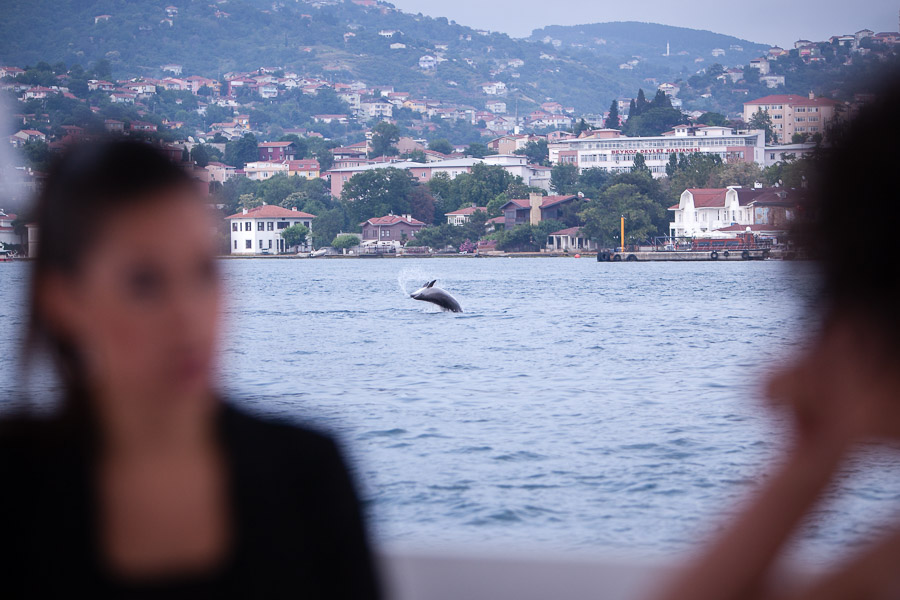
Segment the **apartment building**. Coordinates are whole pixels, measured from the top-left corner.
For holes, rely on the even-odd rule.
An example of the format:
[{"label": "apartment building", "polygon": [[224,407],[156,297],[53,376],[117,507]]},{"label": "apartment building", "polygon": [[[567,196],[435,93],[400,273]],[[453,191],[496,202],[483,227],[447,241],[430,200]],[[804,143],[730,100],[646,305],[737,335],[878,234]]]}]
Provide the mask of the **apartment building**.
[{"label": "apartment building", "polygon": [[767,112],[772,120],[776,141],[782,143],[790,143],[795,133],[810,135],[818,133],[824,134],[826,128],[835,116],[836,108],[840,103],[827,98],[816,97],[811,92],[808,96],[804,96],[787,94],[767,96],[744,103],[743,118],[745,122],[750,120],[754,114],[760,110]]}]

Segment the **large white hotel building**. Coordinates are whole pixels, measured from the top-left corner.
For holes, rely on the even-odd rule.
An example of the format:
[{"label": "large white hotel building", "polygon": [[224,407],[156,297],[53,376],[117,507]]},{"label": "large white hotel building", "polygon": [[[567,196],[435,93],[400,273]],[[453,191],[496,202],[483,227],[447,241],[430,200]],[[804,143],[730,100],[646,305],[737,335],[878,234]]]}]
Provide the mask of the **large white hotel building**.
[{"label": "large white hotel building", "polygon": [[719,155],[724,162],[754,162],[764,167],[765,136],[763,130],[739,131],[726,127],[697,127],[685,125],[676,127],[672,132],[660,136],[642,137],[626,137],[620,131],[610,129],[596,130],[583,137],[565,139],[548,144],[550,163],[555,164],[574,164],[581,170],[597,167],[613,172],[627,172],[633,168],[635,155],[640,152],[654,177],[663,177],[671,154],[707,153]]}]

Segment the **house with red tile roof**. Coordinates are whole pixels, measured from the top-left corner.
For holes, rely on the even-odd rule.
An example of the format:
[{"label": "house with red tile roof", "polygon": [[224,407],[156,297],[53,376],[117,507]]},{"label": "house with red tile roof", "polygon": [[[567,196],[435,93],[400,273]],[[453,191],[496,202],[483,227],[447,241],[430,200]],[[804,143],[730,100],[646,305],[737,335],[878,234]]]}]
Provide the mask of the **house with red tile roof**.
[{"label": "house with red tile roof", "polygon": [[670,225],[670,234],[675,237],[694,237],[716,231],[723,232],[744,231],[746,227],[760,226],[769,231],[786,231],[805,199],[805,194],[800,190],[786,190],[779,188],[743,188],[737,185],[725,188],[699,188],[685,189],[677,203],[668,209],[673,212],[673,219]]},{"label": "house with red tile roof", "polygon": [[300,247],[295,248],[287,247],[281,233],[290,226],[301,225],[311,229],[314,215],[294,209],[288,209],[278,206],[264,204],[251,209],[244,209],[240,212],[226,217],[231,229],[231,254],[241,255],[278,254],[292,251],[297,252],[309,251],[311,247],[309,240]]},{"label": "house with red tile roof", "polygon": [[369,243],[369,245],[376,244],[380,245],[389,244],[396,246],[404,244],[415,236],[421,229],[425,227],[425,223],[413,218],[409,215],[396,215],[391,214],[380,217],[371,218],[361,223],[363,244]]},{"label": "house with red tile roof", "polygon": [[17,147],[23,145],[28,142],[41,141],[46,141],[46,135],[39,131],[31,129],[23,129],[10,136],[10,143]]},{"label": "house with red tile roof", "polygon": [[296,143],[289,141],[276,141],[274,142],[262,142],[258,144],[258,155],[260,161],[275,162],[291,161],[295,159],[297,151]]}]

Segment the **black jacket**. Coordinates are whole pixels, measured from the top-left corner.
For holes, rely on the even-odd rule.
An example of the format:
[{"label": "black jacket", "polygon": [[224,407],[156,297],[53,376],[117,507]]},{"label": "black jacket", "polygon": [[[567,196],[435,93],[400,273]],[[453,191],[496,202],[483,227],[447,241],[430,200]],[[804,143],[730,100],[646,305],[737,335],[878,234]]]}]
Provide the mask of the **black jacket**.
[{"label": "black jacket", "polygon": [[91,445],[62,421],[38,420],[4,423],[0,430],[0,597],[112,597],[132,598],[225,597],[258,598],[323,598],[372,599],[380,596],[357,496],[340,453],[331,438],[305,429],[252,417],[226,404],[220,410],[218,425],[230,475],[233,512],[234,542],[232,555],[217,571],[189,580],[172,580],[144,586],[125,585],[105,570],[96,536],[96,504],[91,477]]}]

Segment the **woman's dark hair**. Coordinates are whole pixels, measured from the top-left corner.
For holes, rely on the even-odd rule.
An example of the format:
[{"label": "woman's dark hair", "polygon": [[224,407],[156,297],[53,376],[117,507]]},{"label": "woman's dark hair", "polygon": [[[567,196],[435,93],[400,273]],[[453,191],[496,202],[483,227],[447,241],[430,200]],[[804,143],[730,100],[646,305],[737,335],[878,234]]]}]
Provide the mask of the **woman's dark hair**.
[{"label": "woman's dark hair", "polygon": [[825,315],[852,313],[868,319],[887,335],[887,340],[900,350],[900,269],[897,254],[900,243],[900,219],[897,184],[900,155],[900,75],[896,70],[881,74],[882,85],[859,110],[858,114],[839,124],[825,148],[811,181],[812,203],[799,228],[799,242],[819,264]]},{"label": "woman's dark hair", "polygon": [[52,167],[37,200],[35,215],[39,238],[37,255],[33,263],[30,296],[30,314],[24,355],[26,367],[38,349],[48,352],[57,366],[64,387],[63,412],[85,412],[85,378],[77,350],[72,343],[47,323],[41,309],[39,296],[42,283],[49,273],[75,276],[86,254],[101,234],[110,216],[118,212],[153,200],[156,193],[178,187],[192,185],[192,180],[185,170],[171,161],[158,149],[147,143],[120,139],[105,139],[76,145],[67,150]]}]

